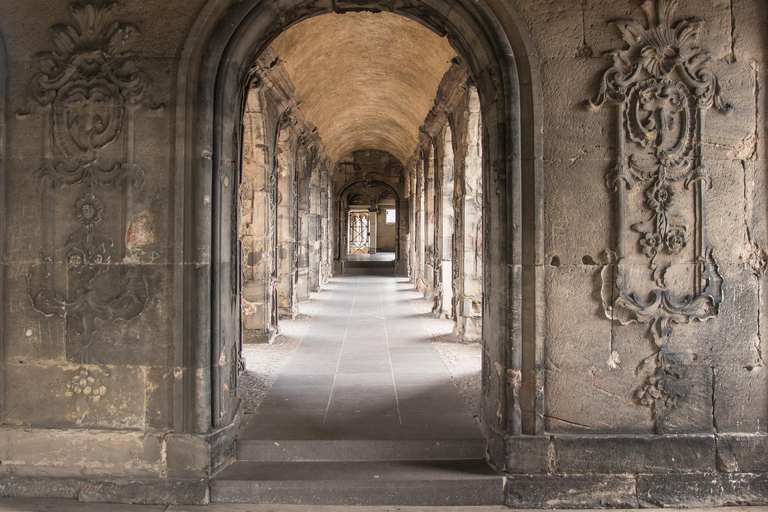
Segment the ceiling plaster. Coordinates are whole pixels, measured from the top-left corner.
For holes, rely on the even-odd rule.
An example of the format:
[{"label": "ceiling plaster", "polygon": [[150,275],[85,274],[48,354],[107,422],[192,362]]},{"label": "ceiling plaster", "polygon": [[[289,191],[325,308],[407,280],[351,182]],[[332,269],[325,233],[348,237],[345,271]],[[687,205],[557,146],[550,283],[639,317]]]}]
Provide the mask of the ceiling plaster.
[{"label": "ceiling plaster", "polygon": [[302,112],[316,126],[331,159],[335,162],[355,150],[374,149],[387,151],[405,163],[416,149],[419,129],[433,105],[440,82],[456,54],[446,38],[439,36],[417,22],[395,14],[358,12],[342,14],[326,14],[299,23],[282,33],[272,44],[294,83]]}]

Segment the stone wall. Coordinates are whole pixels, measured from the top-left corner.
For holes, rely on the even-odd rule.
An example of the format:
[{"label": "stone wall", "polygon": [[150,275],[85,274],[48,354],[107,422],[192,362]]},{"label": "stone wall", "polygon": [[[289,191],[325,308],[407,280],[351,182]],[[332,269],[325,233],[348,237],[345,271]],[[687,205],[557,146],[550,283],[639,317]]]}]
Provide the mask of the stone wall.
[{"label": "stone wall", "polygon": [[[491,97],[504,80],[486,69],[471,78],[482,105],[485,231],[483,318],[510,330],[485,329],[484,410],[489,411],[490,457],[508,474],[509,505],[545,507],[765,503],[767,399],[764,361],[766,230],[766,5],[760,0],[681,0],[668,20],[655,12],[650,21],[667,26],[668,47],[650,45],[645,15],[636,0],[564,2],[486,0],[517,49],[521,88],[521,153],[502,163],[498,97]],[[183,172],[191,165],[211,165],[210,127],[192,123],[196,99],[184,98],[190,68],[209,61],[194,47],[195,35],[227,14],[228,1],[122,2],[113,8],[71,7],[67,2],[7,1],[0,3],[0,32],[7,48],[7,69],[0,69],[7,91],[0,159],[4,168],[3,396],[0,435],[0,493],[154,502],[205,502],[208,477],[230,459],[236,425],[236,341],[188,350],[195,333],[214,330],[205,314],[193,315],[185,298],[211,292],[215,248],[198,252],[197,212],[211,231],[211,204],[251,193],[253,222],[270,196],[258,180],[239,189],[229,173],[240,164],[225,154],[209,184]],[[282,240],[282,299],[273,297],[256,245],[272,236],[269,226],[242,239],[251,249],[216,267],[216,284],[253,283],[258,292],[238,298],[252,303],[264,334],[276,323],[270,300],[281,300],[286,311],[331,274],[331,260],[340,261],[338,208],[331,207],[343,185],[370,173],[355,169],[358,153],[336,165],[345,168],[331,184],[320,149],[313,153],[300,129],[276,130],[281,115],[273,105],[264,129],[282,142],[287,171],[282,199],[296,217],[282,229],[302,235]],[[439,172],[430,212],[416,191],[429,189],[427,166],[439,170],[446,153],[437,145],[397,174],[375,169],[400,197],[400,263],[438,301],[447,277],[434,266],[444,253],[439,216]],[[523,260],[501,259],[507,220],[517,230],[528,229]],[[449,314],[477,319],[479,302],[454,292]],[[468,161],[462,150],[467,122],[450,124],[455,162]],[[522,185],[498,173],[515,162],[530,170]],[[615,78],[627,78],[627,67],[644,70],[629,83],[647,82],[624,92]],[[215,108],[236,110],[246,99],[227,97]],[[486,300],[500,288],[511,290],[509,303]],[[432,233],[430,262],[418,240]],[[239,134],[217,134],[218,140],[240,146]],[[708,64],[698,57],[700,47],[712,55]],[[256,114],[269,100],[243,110]],[[448,303],[439,299],[437,312],[449,311]],[[444,124],[432,140],[444,140]],[[658,176],[663,161],[671,174]],[[454,112],[474,112],[467,104]],[[525,216],[513,217],[522,203]]]}]

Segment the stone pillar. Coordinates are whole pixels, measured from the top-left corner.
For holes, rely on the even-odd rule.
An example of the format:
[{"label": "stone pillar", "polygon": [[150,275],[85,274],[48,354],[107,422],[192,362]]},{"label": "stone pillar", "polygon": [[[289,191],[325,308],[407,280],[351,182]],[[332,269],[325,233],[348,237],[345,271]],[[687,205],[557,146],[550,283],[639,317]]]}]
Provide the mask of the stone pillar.
[{"label": "stone pillar", "polygon": [[471,87],[469,99],[468,123],[466,137],[467,147],[461,179],[456,179],[455,200],[458,207],[456,229],[460,236],[456,237],[455,249],[457,253],[454,261],[458,266],[458,272],[454,274],[456,278],[456,319],[455,333],[459,339],[466,341],[480,341],[482,336],[483,247],[482,186],[482,148],[480,103],[476,91]]},{"label": "stone pillar", "polygon": [[416,234],[416,172],[417,172],[415,163],[411,162],[408,168],[408,180],[407,178],[408,190],[407,200],[408,208],[407,216],[408,226],[407,245],[403,246],[408,250],[408,274],[415,284],[417,279],[417,260],[416,255],[417,249]]},{"label": "stone pillar", "polygon": [[453,198],[454,190],[454,155],[452,143],[452,134],[449,126],[446,126],[443,139],[441,171],[438,175],[438,183],[440,192],[438,225],[437,230],[436,257],[439,262],[436,278],[437,282],[436,288],[434,314],[444,318],[453,318],[453,274],[452,263],[454,220]]},{"label": "stone pillar", "polygon": [[425,291],[426,285],[424,278],[425,244],[425,195],[424,190],[425,180],[423,159],[419,158],[416,170],[416,192],[415,203],[416,213],[416,234],[415,239],[416,243],[415,266],[416,271],[414,277],[417,288],[421,291]]},{"label": "stone pillar", "polygon": [[270,214],[273,198],[269,190],[275,176],[270,176],[274,171],[265,141],[265,113],[263,109],[263,100],[260,90],[250,89],[243,120],[243,156],[242,181],[240,197],[241,205],[241,215],[240,238],[242,246],[242,304],[243,338],[245,342],[271,342],[275,334],[275,326],[272,321],[272,301],[271,278],[274,262],[272,247],[274,243],[274,215]]},{"label": "stone pillar", "polygon": [[310,180],[312,163],[309,149],[306,145],[306,139],[301,137],[296,165],[297,171],[296,189],[298,210],[296,247],[297,275],[295,281],[296,300],[308,300],[310,285],[310,225],[311,221],[310,204]]},{"label": "stone pillar", "polygon": [[277,297],[280,316],[285,316],[291,318],[295,317],[295,290],[294,283],[296,239],[295,234],[295,177],[296,169],[291,147],[292,130],[286,127],[281,129],[278,141],[277,154],[278,197],[277,212]]},{"label": "stone pillar", "polygon": [[377,252],[378,234],[378,208],[371,207],[369,211],[369,254],[374,254]]},{"label": "stone pillar", "polygon": [[320,233],[321,225],[320,218],[323,212],[322,196],[323,191],[320,185],[321,165],[317,162],[313,162],[310,175],[309,205],[310,213],[308,219],[307,233],[308,239],[308,248],[309,290],[313,292],[319,291],[322,285],[323,278],[322,277],[323,238]]},{"label": "stone pillar", "polygon": [[436,211],[435,190],[435,154],[434,145],[430,142],[427,147],[427,155],[424,172],[425,177],[424,190],[424,250],[423,277],[425,284],[424,295],[428,298],[434,298],[435,278],[435,252],[436,248],[435,239],[435,215]]}]

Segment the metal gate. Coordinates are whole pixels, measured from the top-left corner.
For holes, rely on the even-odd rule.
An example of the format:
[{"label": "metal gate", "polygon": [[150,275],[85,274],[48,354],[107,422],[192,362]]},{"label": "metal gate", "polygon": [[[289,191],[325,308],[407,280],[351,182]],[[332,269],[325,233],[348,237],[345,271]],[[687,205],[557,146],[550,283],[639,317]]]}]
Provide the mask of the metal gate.
[{"label": "metal gate", "polygon": [[349,254],[368,254],[370,249],[369,211],[359,212],[349,212]]}]

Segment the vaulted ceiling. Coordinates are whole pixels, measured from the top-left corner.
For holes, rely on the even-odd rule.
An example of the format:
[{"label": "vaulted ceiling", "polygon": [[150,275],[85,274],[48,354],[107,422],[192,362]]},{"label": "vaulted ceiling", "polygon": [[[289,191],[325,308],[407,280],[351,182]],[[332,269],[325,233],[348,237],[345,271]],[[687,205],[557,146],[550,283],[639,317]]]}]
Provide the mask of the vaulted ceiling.
[{"label": "vaulted ceiling", "polygon": [[456,55],[448,41],[416,22],[392,13],[370,13],[325,14],[302,22],[281,33],[272,45],[293,80],[303,113],[316,126],[331,159],[337,161],[354,150],[375,149],[387,151],[405,163],[416,148],[419,128],[433,105],[440,81]]}]

